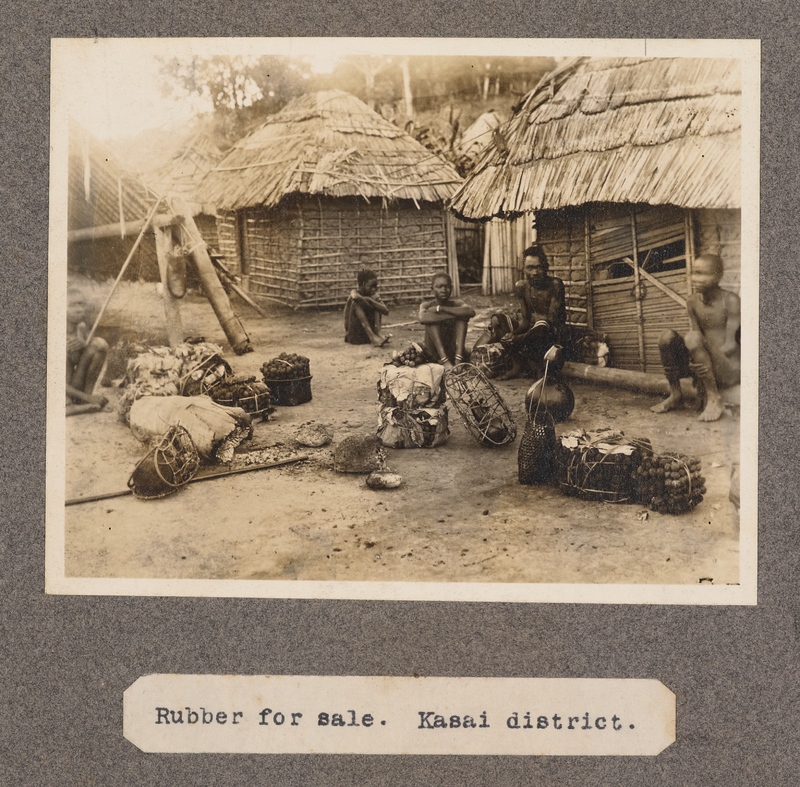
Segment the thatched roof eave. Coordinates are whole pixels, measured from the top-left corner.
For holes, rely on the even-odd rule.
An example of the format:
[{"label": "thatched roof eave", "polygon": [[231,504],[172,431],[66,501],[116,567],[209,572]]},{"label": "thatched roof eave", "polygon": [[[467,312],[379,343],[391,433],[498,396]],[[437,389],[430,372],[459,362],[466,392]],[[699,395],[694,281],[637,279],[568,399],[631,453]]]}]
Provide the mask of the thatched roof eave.
[{"label": "thatched roof eave", "polygon": [[323,91],[297,99],[236,145],[204,178],[197,197],[222,209],[236,210],[254,206],[275,207],[287,195],[405,199],[430,202],[445,202],[463,181],[454,168],[354,97],[340,91]]},{"label": "thatched roof eave", "polygon": [[689,208],[739,208],[741,203],[741,80],[736,62],[718,59],[638,58],[597,59],[581,58],[551,73],[524,99],[515,115],[499,129],[493,144],[483,151],[472,173],[449,202],[452,212],[468,221],[484,221],[596,202],[668,204]]}]

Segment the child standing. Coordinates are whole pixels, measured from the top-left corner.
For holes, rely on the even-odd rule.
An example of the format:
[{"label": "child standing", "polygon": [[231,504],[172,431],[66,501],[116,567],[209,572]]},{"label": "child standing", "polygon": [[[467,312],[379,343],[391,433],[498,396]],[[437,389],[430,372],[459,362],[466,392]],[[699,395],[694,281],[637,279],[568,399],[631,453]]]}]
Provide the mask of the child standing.
[{"label": "child standing", "polygon": [[378,347],[385,345],[390,339],[391,335],[384,336],[381,331],[382,318],[390,313],[388,309],[378,294],[378,277],[372,270],[363,269],[357,273],[357,289],[352,290],[344,308],[345,342],[352,344],[371,344]]}]

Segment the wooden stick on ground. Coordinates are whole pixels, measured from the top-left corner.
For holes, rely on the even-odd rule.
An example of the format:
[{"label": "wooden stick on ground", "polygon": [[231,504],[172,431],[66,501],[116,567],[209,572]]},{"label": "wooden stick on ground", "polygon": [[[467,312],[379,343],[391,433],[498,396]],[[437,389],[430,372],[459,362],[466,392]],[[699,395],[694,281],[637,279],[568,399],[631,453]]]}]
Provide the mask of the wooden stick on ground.
[{"label": "wooden stick on ground", "polygon": [[[300,455],[273,462],[247,466],[231,470],[226,470],[219,472],[195,476],[186,483],[193,483],[210,479],[230,476],[304,461],[308,459],[309,455]],[[92,502],[130,495],[132,494],[131,490],[127,490],[69,499],[65,503],[65,507],[82,503]]]}]

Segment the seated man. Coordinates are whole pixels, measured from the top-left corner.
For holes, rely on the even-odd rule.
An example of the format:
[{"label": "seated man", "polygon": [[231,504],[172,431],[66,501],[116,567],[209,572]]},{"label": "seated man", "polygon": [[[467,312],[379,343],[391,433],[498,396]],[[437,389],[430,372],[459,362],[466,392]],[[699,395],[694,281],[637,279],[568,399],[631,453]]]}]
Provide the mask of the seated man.
[{"label": "seated man", "polygon": [[88,312],[88,306],[82,295],[76,295],[70,298],[67,308],[67,326],[66,339],[67,361],[67,379],[66,391],[69,402],[73,404],[84,404],[104,406],[107,402],[104,396],[94,396],[94,389],[107,357],[109,344],[104,340],[95,336],[87,343],[89,331],[85,322]]},{"label": "seated man", "polygon": [[379,347],[385,345],[390,339],[391,335],[382,336],[381,325],[382,317],[388,315],[389,311],[378,294],[378,277],[374,272],[368,269],[363,269],[357,273],[357,289],[352,290],[344,308],[345,342],[353,344],[371,344]]},{"label": "seated man", "polygon": [[739,296],[718,286],[723,274],[723,264],[719,255],[701,255],[694,261],[691,277],[693,293],[686,301],[691,330],[683,337],[673,330],[667,330],[660,336],[659,345],[664,371],[670,386],[669,397],[650,409],[656,413],[663,413],[683,406],[684,400],[679,381],[683,377],[693,377],[700,399],[701,412],[698,418],[703,421],[719,420],[725,409],[720,390],[740,383],[741,364],[739,340],[741,319],[741,310]]},{"label": "seated man", "polygon": [[419,321],[425,328],[424,348],[429,361],[442,364],[447,369],[466,361],[465,344],[466,335],[469,320],[475,315],[475,311],[462,300],[452,299],[452,278],[446,273],[441,272],[434,275],[432,279],[432,289],[434,298],[422,303],[419,310]]},{"label": "seated man", "polygon": [[[536,244],[523,251],[523,267],[526,278],[515,283],[515,293],[519,299],[522,315],[518,326],[504,337],[503,341],[512,357],[512,368],[500,378],[507,379],[526,372],[538,378],[544,373],[544,354],[558,341],[560,332],[566,321],[565,291],[562,280],[548,275],[549,265],[544,251]],[[564,362],[555,361],[557,366]]]}]

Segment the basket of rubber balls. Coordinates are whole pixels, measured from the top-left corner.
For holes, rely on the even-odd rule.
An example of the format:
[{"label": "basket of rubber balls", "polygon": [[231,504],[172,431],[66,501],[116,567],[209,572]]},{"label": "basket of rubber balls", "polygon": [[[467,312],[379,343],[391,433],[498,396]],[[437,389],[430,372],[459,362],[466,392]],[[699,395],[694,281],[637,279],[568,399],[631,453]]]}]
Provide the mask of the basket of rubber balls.
[{"label": "basket of rubber balls", "polygon": [[221,382],[210,391],[209,396],[218,404],[228,407],[240,407],[254,419],[261,417],[264,421],[268,420],[269,413],[274,411],[270,389],[265,383],[257,381],[255,376],[235,375]]},{"label": "basket of rubber balls", "polygon": [[280,355],[264,363],[261,367],[264,383],[268,386],[271,393],[273,403],[278,406],[295,406],[311,401],[312,397],[310,367],[309,359],[295,353],[281,353]]}]

